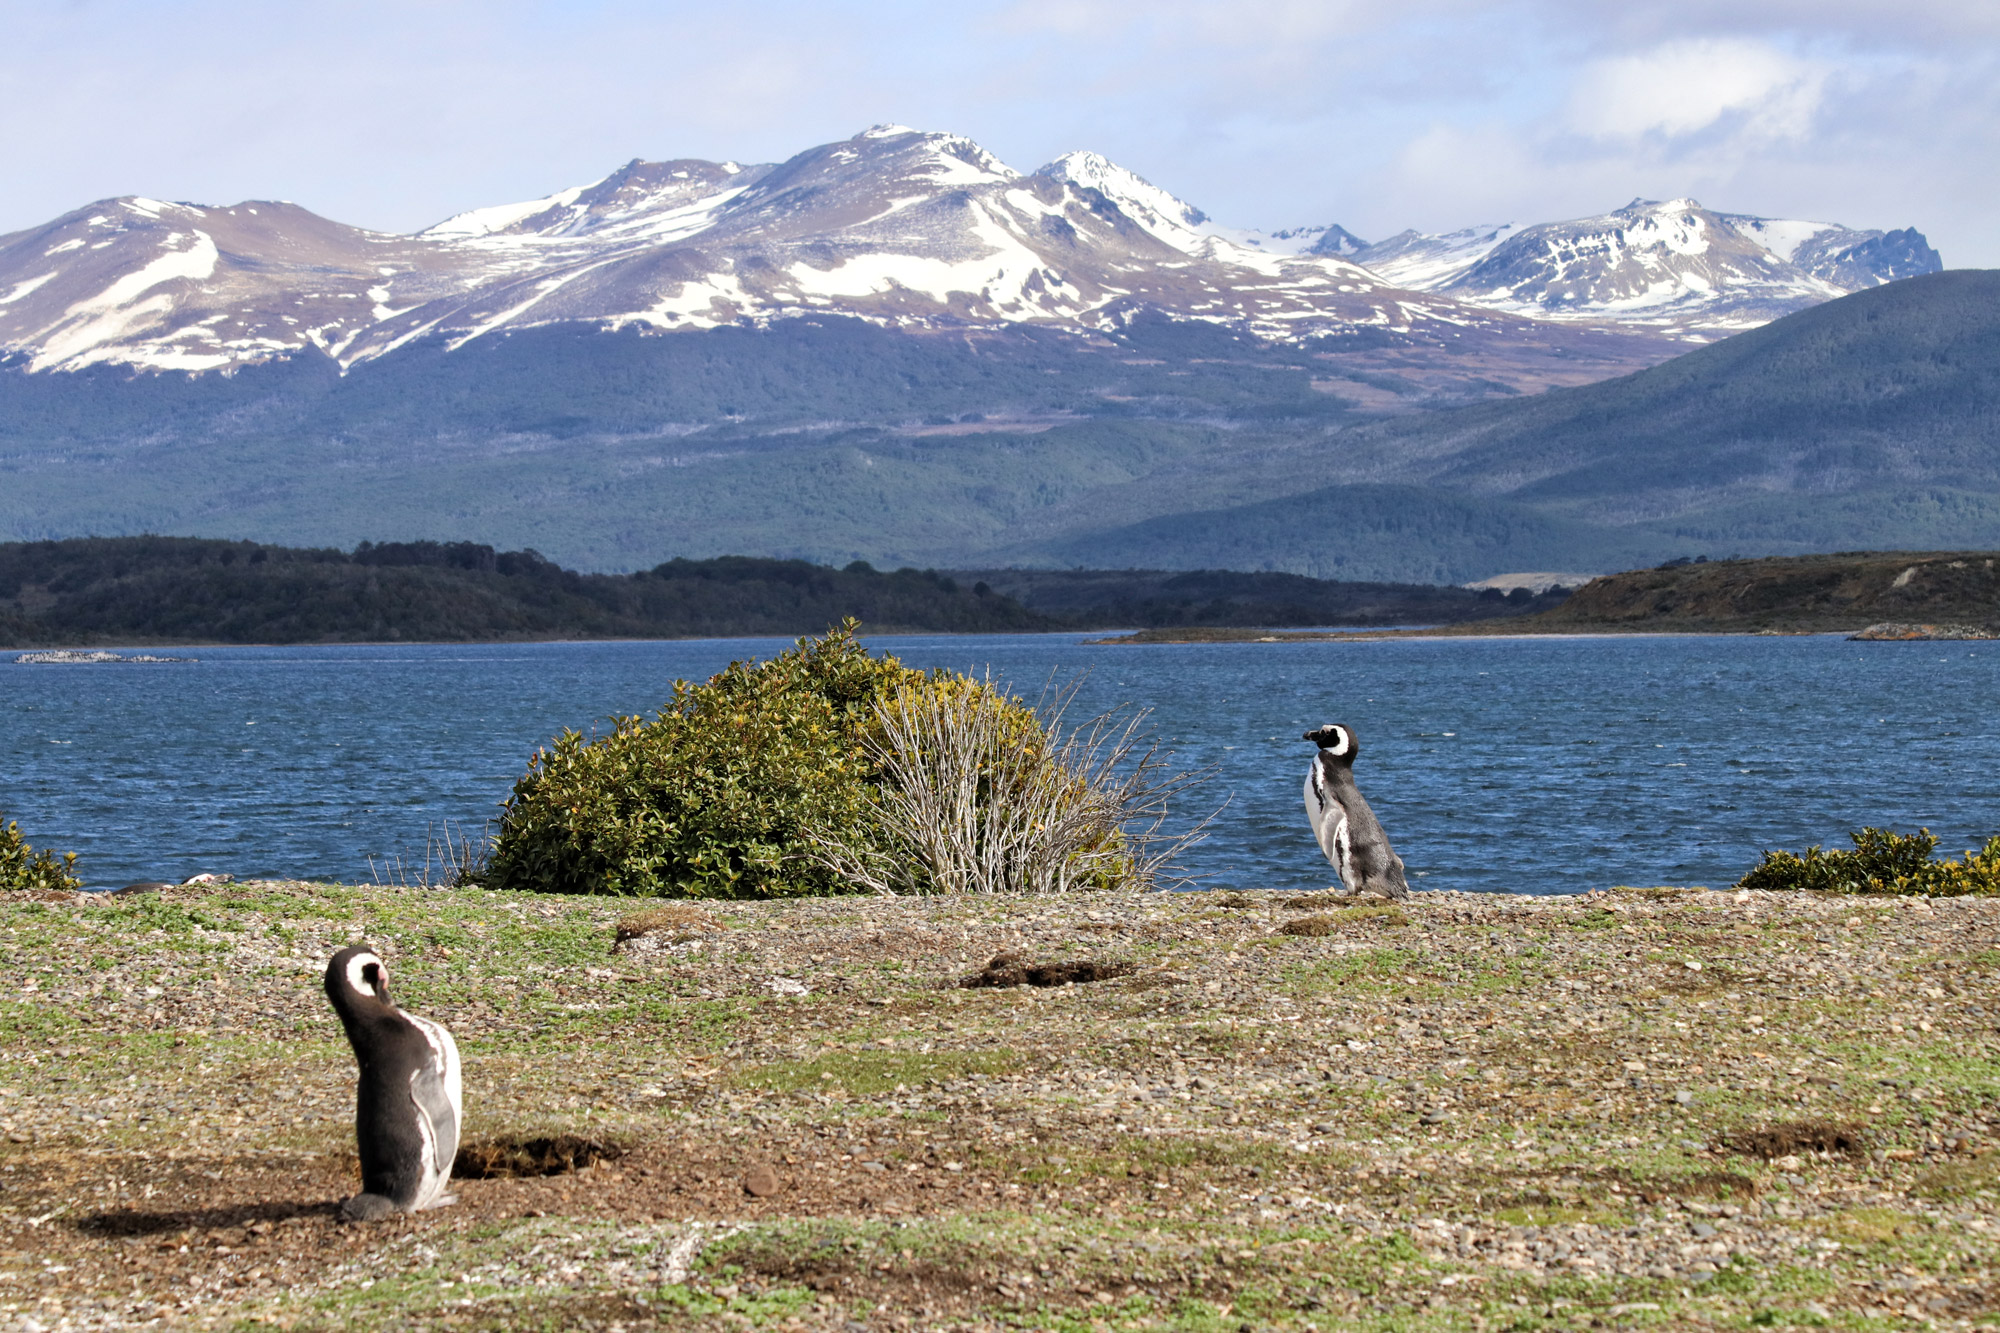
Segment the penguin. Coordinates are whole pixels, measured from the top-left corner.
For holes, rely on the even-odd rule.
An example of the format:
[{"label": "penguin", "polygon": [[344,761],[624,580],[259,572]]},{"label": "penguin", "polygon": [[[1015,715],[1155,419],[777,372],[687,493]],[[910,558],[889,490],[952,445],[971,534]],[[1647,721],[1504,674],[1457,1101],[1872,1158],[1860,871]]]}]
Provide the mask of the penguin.
[{"label": "penguin", "polygon": [[439,1023],[400,1011],[389,998],[385,965],[370,945],[359,945],[339,951],[327,965],[324,988],[342,1023],[359,1067],[356,1112],[356,1131],[364,1191],[343,1203],[342,1214],[350,1220],[367,1221],[456,1203],[446,1189],[458,1145],[463,1105],[460,1058],[452,1036]]},{"label": "penguin", "polygon": [[1306,811],[1320,847],[1349,892],[1403,900],[1410,894],[1404,866],[1354,781],[1351,769],[1359,747],[1353,733],[1343,725],[1327,724],[1302,736],[1320,747],[1309,769],[1303,792]]}]

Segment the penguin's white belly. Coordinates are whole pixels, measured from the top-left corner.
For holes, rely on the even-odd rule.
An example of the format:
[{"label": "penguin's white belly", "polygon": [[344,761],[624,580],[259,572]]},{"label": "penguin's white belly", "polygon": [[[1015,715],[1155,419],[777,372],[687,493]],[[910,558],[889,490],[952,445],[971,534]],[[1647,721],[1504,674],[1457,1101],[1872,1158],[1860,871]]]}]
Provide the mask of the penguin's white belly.
[{"label": "penguin's white belly", "polygon": [[412,1015],[406,1015],[424,1036],[430,1048],[430,1059],[411,1075],[411,1094],[421,1139],[421,1182],[411,1210],[420,1210],[449,1202],[445,1193],[458,1146],[462,1112],[462,1083],[459,1055],[450,1032],[437,1023]]}]

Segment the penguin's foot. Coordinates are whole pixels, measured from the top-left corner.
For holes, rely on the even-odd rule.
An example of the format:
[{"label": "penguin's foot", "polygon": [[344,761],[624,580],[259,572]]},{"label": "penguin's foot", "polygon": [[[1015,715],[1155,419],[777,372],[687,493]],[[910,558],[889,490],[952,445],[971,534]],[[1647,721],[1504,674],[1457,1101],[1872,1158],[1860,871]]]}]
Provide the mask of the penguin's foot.
[{"label": "penguin's foot", "polygon": [[352,1197],[343,1202],[341,1209],[343,1218],[350,1221],[365,1222],[380,1221],[404,1211],[389,1197],[377,1194],[363,1193]]},{"label": "penguin's foot", "polygon": [[446,1207],[456,1204],[459,1200],[459,1196],[454,1193],[444,1193],[421,1205],[416,1211],[421,1211]]}]

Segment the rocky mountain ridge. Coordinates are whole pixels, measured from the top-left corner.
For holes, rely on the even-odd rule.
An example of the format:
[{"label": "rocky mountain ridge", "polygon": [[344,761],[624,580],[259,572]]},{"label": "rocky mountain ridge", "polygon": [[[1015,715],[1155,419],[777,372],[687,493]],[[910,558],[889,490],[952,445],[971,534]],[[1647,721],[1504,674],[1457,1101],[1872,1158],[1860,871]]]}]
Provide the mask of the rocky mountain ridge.
[{"label": "rocky mountain ridge", "polygon": [[107,201],[0,240],[0,348],[26,355],[30,370],[75,369],[106,362],[156,370],[214,371],[313,347],[345,366],[380,357],[420,337],[455,346],[489,334],[563,321],[667,331],[842,313],[894,328],[958,328],[1031,323],[1085,330],[1119,328],[1145,311],[1222,323],[1274,340],[1372,329],[1386,336],[1526,333],[1520,317],[1477,310],[1450,298],[1395,290],[1347,260],[1211,228],[1198,211],[1099,157],[1077,153],[1023,175],[963,137],[883,126],[773,165],[637,161],[599,182],[532,201],[463,213],[411,237],[348,228],[286,203],[212,208],[132,198]]},{"label": "rocky mountain ridge", "polygon": [[[1271,341],[1340,339],[1508,354],[1624,324],[1631,335],[1740,327],[1938,262],[1917,232],[1875,233],[1710,213],[1682,200],[1648,214],[1442,237],[1401,236],[1369,247],[1338,226],[1264,232],[1225,227],[1184,201],[1095,153],[1074,152],[1022,174],[964,137],[884,125],[775,164],[635,160],[599,181],[529,201],[467,211],[410,236],[355,229],[284,202],[211,207],[131,197],[103,201],[0,240],[0,349],[36,372],[107,364],[154,371],[210,372],[315,350],[347,368],[427,338],[453,349],[479,337],[565,322],[607,329],[689,330],[836,314],[917,332],[1040,325],[1087,334],[1117,329],[1148,313],[1218,324]],[[1625,369],[1670,355],[1672,343],[1641,347],[1607,331],[1580,349]]]},{"label": "rocky mountain ridge", "polygon": [[1373,244],[1338,251],[1393,285],[1456,297],[1478,306],[1546,319],[1622,322],[1700,336],[1737,332],[1868,287],[1940,270],[1943,261],[1917,230],[1863,231],[1832,223],[1764,218],[1711,211],[1692,199],[1637,200],[1601,216],[1527,226],[1478,226],[1431,236],[1410,230]]}]

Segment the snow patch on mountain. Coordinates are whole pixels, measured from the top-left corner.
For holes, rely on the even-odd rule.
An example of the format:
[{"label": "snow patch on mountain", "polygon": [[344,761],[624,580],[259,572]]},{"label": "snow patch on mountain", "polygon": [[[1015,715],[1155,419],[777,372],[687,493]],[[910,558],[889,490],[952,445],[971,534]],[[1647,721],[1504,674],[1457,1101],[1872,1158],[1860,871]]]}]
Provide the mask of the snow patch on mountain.
[{"label": "snow patch on mountain", "polygon": [[[136,271],[123,274],[95,295],[69,305],[59,323],[44,331],[30,365],[37,370],[59,367],[71,370],[106,361],[125,361],[158,369],[209,369],[228,363],[229,358],[195,353],[160,340],[136,349],[118,345],[151,328],[175,307],[172,295],[160,292],[140,300],[141,296],[168,282],[205,280],[213,274],[220,253],[209,234],[197,230],[188,235],[172,232],[163,241],[164,252]],[[148,200],[133,211],[154,217],[171,206]]]},{"label": "snow patch on mountain", "polygon": [[472,210],[455,215],[427,229],[420,234],[442,239],[483,237],[506,231],[531,217],[573,204],[590,186],[576,186],[539,199]]},{"label": "snow patch on mountain", "polygon": [[6,305],[25,297],[55,278],[57,274],[52,271],[35,277],[21,280],[5,295],[0,297],[0,305]]},{"label": "snow patch on mountain", "polygon": [[1215,240],[1261,254],[1296,256],[1311,252],[1339,254],[1339,249],[1316,250],[1317,243],[1330,231],[1349,236],[1339,228],[1311,227],[1271,233],[1220,225],[1199,209],[1097,153],[1079,150],[1067,153],[1033,173],[1098,192],[1154,237],[1189,255],[1211,255]]},{"label": "snow patch on mountain", "polygon": [[1352,251],[1348,257],[1393,285],[1419,290],[1435,290],[1457,277],[1523,228],[1510,223],[1480,225],[1440,234],[1425,234],[1410,230]]},{"label": "snow patch on mountain", "polygon": [[1730,216],[1729,221],[1740,230],[1753,237],[1779,258],[1791,263],[1799,248],[1814,237],[1830,231],[1846,230],[1835,224],[1819,222]]},{"label": "snow patch on mountain", "polygon": [[1208,218],[1201,211],[1097,153],[1083,150],[1069,152],[1040,168],[1035,174],[1098,192],[1149,233],[1174,248],[1187,253],[1198,253],[1207,237],[1202,229]]}]

